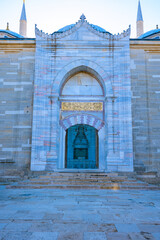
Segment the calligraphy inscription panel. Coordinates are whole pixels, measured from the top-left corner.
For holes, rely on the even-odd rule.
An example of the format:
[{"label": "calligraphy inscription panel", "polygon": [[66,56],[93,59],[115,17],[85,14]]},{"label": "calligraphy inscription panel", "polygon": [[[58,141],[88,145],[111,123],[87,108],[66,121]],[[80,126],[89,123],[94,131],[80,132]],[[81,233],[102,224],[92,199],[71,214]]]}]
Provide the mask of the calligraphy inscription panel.
[{"label": "calligraphy inscription panel", "polygon": [[62,102],[62,103],[61,107],[62,111],[103,111],[103,103],[101,102]]}]

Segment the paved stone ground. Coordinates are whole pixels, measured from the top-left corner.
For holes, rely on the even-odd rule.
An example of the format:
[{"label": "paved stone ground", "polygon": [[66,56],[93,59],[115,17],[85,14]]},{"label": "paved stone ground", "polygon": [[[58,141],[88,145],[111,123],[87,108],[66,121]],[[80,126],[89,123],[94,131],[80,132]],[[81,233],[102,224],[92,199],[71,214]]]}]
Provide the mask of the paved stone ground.
[{"label": "paved stone ground", "polygon": [[30,189],[26,190],[22,189],[6,189],[5,186],[0,186],[0,240],[85,240],[140,240],[148,239],[155,240],[160,240],[160,191],[142,190],[119,190],[115,191],[111,190],[89,190],[37,189]]}]

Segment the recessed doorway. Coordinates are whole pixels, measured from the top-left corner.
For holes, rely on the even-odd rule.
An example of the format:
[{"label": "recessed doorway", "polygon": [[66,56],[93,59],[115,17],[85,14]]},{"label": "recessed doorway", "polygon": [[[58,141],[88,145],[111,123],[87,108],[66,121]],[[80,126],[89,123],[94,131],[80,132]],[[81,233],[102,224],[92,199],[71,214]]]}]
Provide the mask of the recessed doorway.
[{"label": "recessed doorway", "polygon": [[98,140],[98,132],[95,128],[88,125],[82,124],[77,124],[67,129],[66,134],[66,143],[65,166],[66,168],[75,169],[97,169],[98,167],[98,145],[99,147]]}]

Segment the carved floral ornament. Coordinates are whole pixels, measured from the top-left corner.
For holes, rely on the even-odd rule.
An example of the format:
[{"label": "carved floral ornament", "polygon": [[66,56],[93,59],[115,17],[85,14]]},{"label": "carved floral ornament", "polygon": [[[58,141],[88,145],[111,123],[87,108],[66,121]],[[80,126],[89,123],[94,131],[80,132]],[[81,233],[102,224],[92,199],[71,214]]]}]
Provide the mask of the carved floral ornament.
[{"label": "carved floral ornament", "polygon": [[97,35],[105,39],[115,40],[119,40],[124,38],[128,36],[129,38],[131,30],[131,26],[129,24],[129,28],[125,31],[124,31],[120,34],[113,34],[115,35],[110,34],[107,32],[101,32],[93,28],[92,24],[89,23],[86,19],[85,15],[83,13],[80,18],[76,24],[68,30],[67,30],[63,32],[54,32],[53,34],[49,34],[42,31],[37,28],[37,25],[35,25],[35,32],[36,36],[39,36],[43,38],[44,39],[49,40],[60,39],[73,33],[79,29],[82,25],[86,27],[88,30]]}]

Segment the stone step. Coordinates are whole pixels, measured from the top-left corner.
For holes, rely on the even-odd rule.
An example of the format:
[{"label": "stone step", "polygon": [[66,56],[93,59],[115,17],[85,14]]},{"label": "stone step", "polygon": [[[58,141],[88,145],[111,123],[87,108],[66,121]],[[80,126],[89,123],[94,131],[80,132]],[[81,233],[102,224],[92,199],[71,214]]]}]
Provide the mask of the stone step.
[{"label": "stone step", "polygon": [[81,181],[82,182],[97,182],[101,183],[106,182],[118,182],[120,183],[125,181],[132,182],[139,182],[135,179],[129,179],[131,178],[125,179],[113,178],[89,178],[71,177],[73,178],[69,177],[70,178],[63,177],[57,178],[51,177],[53,178],[33,178],[29,180],[35,182],[41,181],[40,182],[44,181],[42,182],[52,181],[57,182],[55,181],[59,182],[63,182],[68,181],[66,182],[72,181],[77,182]]},{"label": "stone step", "polygon": [[11,183],[9,182],[2,182],[1,180],[0,185],[1,186],[9,185]]},{"label": "stone step", "polygon": [[[106,181],[101,180],[103,181],[94,180],[90,181],[91,180],[83,180],[79,179],[79,180],[72,179],[65,181],[67,180],[60,179],[62,180],[56,181],[58,180],[47,180],[49,179],[45,180],[36,179],[32,179],[31,178],[30,183],[35,184],[45,184],[50,183],[65,184],[67,182],[67,184],[73,183],[76,184],[87,184],[85,183],[96,184],[123,184],[125,181],[125,184],[135,185],[139,185],[141,184],[142,186],[142,183],[138,181],[133,180],[119,181],[114,181],[110,180]],[[143,183],[143,185],[147,185],[147,183]],[[27,183],[27,181],[22,181],[25,183]]]},{"label": "stone step", "polygon": [[114,179],[108,178],[109,179],[104,178],[106,179],[90,178],[49,178],[51,179],[47,178],[43,178],[45,179],[39,178],[35,178],[37,179],[32,179],[32,181],[58,181],[56,182],[61,181],[82,181],[86,182],[84,181],[89,182],[87,181],[94,182],[109,182],[107,181],[114,182],[121,182],[128,181],[133,182],[136,180],[130,179]]},{"label": "stone step", "polygon": [[16,182],[20,180],[22,178],[19,176],[1,176],[0,178],[0,182]]},{"label": "stone step", "polygon": [[51,172],[53,173],[48,173],[44,175],[40,175],[23,181],[11,184],[10,184],[9,188],[13,188],[36,189],[46,188],[57,189],[110,189],[116,190],[121,189],[145,189],[143,190],[150,189],[160,189],[160,187],[152,185],[149,185],[148,183],[137,180],[135,178],[127,176],[110,175],[107,173],[73,173],[55,173]]},{"label": "stone step", "polygon": [[149,178],[155,178],[157,176],[157,172],[141,172],[143,173],[139,173],[135,176],[144,178],[146,177]]},{"label": "stone step", "polygon": [[85,181],[81,180],[77,181],[72,180],[68,181],[54,181],[52,180],[48,181],[43,181],[36,179],[38,181],[33,181],[33,179],[29,180],[31,181],[23,181],[18,183],[19,186],[25,185],[25,186],[29,185],[34,186],[40,185],[45,186],[53,185],[52,186],[58,185],[56,186],[80,186],[78,185],[85,186],[89,186],[87,185],[94,186],[104,187],[109,186],[115,186],[136,187],[146,187],[149,185],[146,183],[134,181],[113,182],[111,181],[100,182],[96,181]]},{"label": "stone step", "polygon": [[[7,186],[7,188],[14,189],[44,189],[42,188],[47,189],[45,188],[50,189],[115,189],[115,186],[106,186],[102,187],[104,186],[90,185],[83,185],[85,186],[79,185],[35,185],[37,186],[29,185],[20,185],[18,186]],[[120,189],[120,187],[116,187],[116,189]]]},{"label": "stone step", "polygon": [[99,180],[103,180],[107,179],[105,180],[111,179],[117,181],[117,180],[122,181],[128,179],[127,177],[115,177],[103,176],[105,177],[97,176],[82,176],[84,175],[80,176],[82,175],[77,176],[75,175],[76,176],[72,175],[68,176],[64,175],[57,176],[51,175],[52,176],[48,175],[50,176],[41,176],[37,178],[42,179],[62,179],[62,178],[66,180],[73,179],[88,179],[92,180],[92,179],[94,180],[95,179]]},{"label": "stone step", "polygon": [[[76,185],[65,185],[67,186],[59,185],[42,185],[44,186],[40,185],[39,186],[37,185],[38,186],[27,185],[24,185],[20,186],[7,186],[8,189],[101,189],[100,187],[87,185],[83,186],[79,185],[80,186]],[[105,189],[112,189],[112,187],[108,187]]]},{"label": "stone step", "polygon": [[45,186],[46,185],[56,185],[60,186],[61,184],[61,186],[72,185],[78,186],[79,185],[83,186],[87,185],[98,186],[127,186],[125,187],[132,186],[142,186],[140,187],[144,186],[144,187],[149,185],[147,184],[141,184],[134,182],[136,183],[132,183],[126,182],[122,184],[107,182],[108,183],[103,183],[99,184],[98,182],[96,183],[92,183],[88,182],[84,183],[80,182],[74,183],[76,182],[58,182],[60,183],[54,182],[31,182],[31,180],[28,184],[28,182],[23,182],[18,184],[19,186],[24,185],[30,185],[34,186],[39,185]]},{"label": "stone step", "polygon": [[112,185],[108,186],[90,185],[83,185],[85,186],[79,185],[55,185],[51,184],[53,185],[35,185],[37,186],[29,185],[17,185],[7,186],[8,189],[101,189],[108,190],[106,189],[115,190],[130,190],[128,189],[137,190],[158,190],[160,189],[156,186],[124,186]]},{"label": "stone step", "polygon": [[[96,176],[98,177],[103,176],[101,177],[105,176],[112,177],[118,177],[118,175],[119,177],[118,173],[106,173],[102,172],[104,173],[94,172],[95,173],[91,172],[93,173],[87,172],[50,172],[44,175],[39,176],[41,177],[48,176]],[[124,176],[119,176],[121,177],[126,177]]]}]

